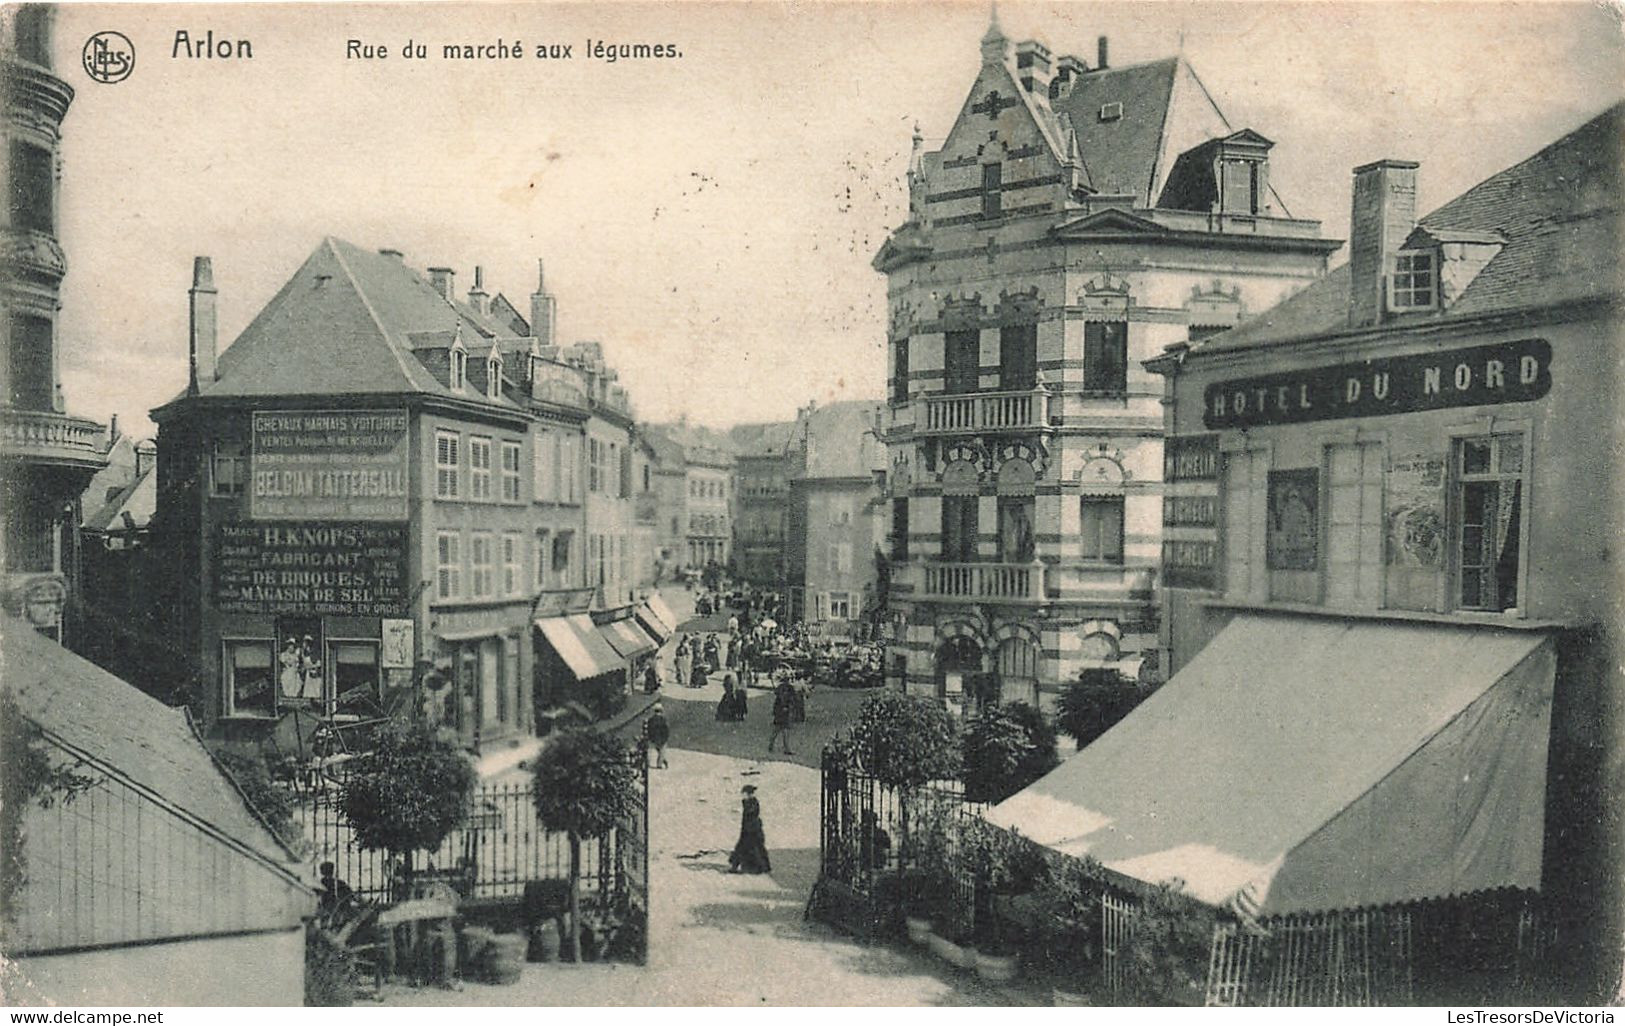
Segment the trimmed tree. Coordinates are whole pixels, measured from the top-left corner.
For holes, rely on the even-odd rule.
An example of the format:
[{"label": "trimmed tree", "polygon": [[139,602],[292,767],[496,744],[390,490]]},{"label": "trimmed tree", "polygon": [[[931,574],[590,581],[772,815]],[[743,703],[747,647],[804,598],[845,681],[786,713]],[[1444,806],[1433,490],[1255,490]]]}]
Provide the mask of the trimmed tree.
[{"label": "trimmed tree", "polygon": [[1149,686],[1127,681],[1116,671],[1108,669],[1087,669],[1063,691],[1059,699],[1057,722],[1061,731],[1074,738],[1080,748],[1090,744],[1122,719],[1155,690],[1155,686]]},{"label": "trimmed tree", "polygon": [[1006,709],[995,706],[985,708],[973,719],[963,736],[962,773],[966,797],[972,801],[994,803],[1001,801],[1021,788],[1025,782],[1019,779],[1019,770],[1030,761],[1035,746],[1022,723]]},{"label": "trimmed tree", "polygon": [[545,829],[567,833],[569,849],[569,890],[570,952],[580,960],[580,906],[579,883],[582,840],[603,837],[635,809],[638,774],[626,749],[617,739],[586,728],[574,727],[559,731],[538,755],[534,769],[534,799],[538,815]]},{"label": "trimmed tree", "polygon": [[1002,706],[1003,710],[1022,727],[1031,746],[1027,754],[1017,767],[1016,776],[1020,783],[1016,790],[1020,790],[1048,773],[1059,764],[1056,729],[1039,709],[1025,702],[1013,702]]},{"label": "trimmed tree", "polygon": [[935,780],[955,779],[960,771],[960,756],[955,722],[945,708],[935,700],[887,690],[866,698],[849,732],[849,751],[863,770],[899,793],[901,820],[900,854],[909,851],[908,827],[909,793]]},{"label": "trimmed tree", "polygon": [[365,850],[383,850],[400,859],[410,877],[414,851],[436,849],[466,818],[477,776],[467,756],[450,741],[439,738],[425,726],[391,723],[381,726],[374,737],[374,748],[344,780],[340,796],[340,809],[354,833],[356,845]]}]

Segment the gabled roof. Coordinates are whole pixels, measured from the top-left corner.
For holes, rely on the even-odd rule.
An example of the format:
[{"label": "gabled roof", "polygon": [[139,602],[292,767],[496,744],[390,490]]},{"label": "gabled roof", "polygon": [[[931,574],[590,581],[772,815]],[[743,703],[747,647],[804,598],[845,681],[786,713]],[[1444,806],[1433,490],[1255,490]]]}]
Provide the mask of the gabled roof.
[{"label": "gabled roof", "polygon": [[745,457],[782,456],[795,434],[796,421],[779,421],[737,425],[729,430],[729,435],[735,446],[738,454]]},{"label": "gabled roof", "polygon": [[85,531],[98,532],[123,529],[123,515],[129,512],[132,523],[138,528],[146,527],[155,513],[157,476],[155,464],[144,469],[141,475],[121,489],[99,509],[85,519],[82,526]]},{"label": "gabled roof", "polygon": [[[1505,244],[1447,310],[1389,317],[1383,324],[1401,326],[1453,318],[1502,313],[1530,307],[1609,298],[1617,295],[1620,242],[1622,135],[1625,131],[1625,105],[1614,106],[1527,159],[1496,174],[1419,220],[1427,233],[1478,242],[1504,238]],[[1202,343],[1192,352],[1227,351],[1345,330],[1351,286],[1347,263],[1301,292],[1263,314]]]},{"label": "gabled roof", "polygon": [[1060,236],[1098,234],[1167,234],[1167,228],[1143,217],[1122,209],[1110,208],[1081,216],[1071,221],[1055,226],[1051,233]]},{"label": "gabled roof", "polygon": [[54,740],[111,771],[295,874],[297,858],[249,807],[232,780],[216,764],[189,723],[184,710],[170,708],[40,634],[22,621],[0,612],[0,650],[5,664],[0,686],[14,695],[21,713]]},{"label": "gabled roof", "polygon": [[[1091,186],[1101,194],[1134,194],[1137,205],[1152,206],[1156,197],[1150,192],[1181,61],[1178,57],[1085,73],[1077,79],[1070,94],[1055,101],[1055,108],[1069,115],[1085,163],[1088,167]],[[1122,117],[1102,122],[1100,109],[1110,103],[1122,103]]]},{"label": "gabled roof", "polygon": [[475,389],[452,390],[438,380],[412,354],[414,349],[447,345],[460,328],[466,346],[502,333],[498,326],[463,303],[445,299],[424,279],[396,257],[367,250],[328,236],[230,346],[220,354],[216,380],[199,384],[200,397],[241,396],[428,393],[482,398]]}]

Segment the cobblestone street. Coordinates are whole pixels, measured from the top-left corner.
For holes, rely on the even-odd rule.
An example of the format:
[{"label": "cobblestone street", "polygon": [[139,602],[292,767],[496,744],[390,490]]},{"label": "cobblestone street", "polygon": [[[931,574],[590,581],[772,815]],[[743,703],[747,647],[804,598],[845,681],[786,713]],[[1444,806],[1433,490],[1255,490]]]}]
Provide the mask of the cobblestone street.
[{"label": "cobblestone street", "polygon": [[[519,983],[505,987],[471,983],[456,991],[390,986],[384,1000],[391,1005],[731,1005],[977,1005],[1010,1003],[1013,998],[911,950],[885,945],[866,945],[801,916],[818,870],[818,772],[800,765],[672,749],[669,769],[651,771],[651,952],[648,966],[584,964],[526,964]],[[738,830],[739,787],[747,781],[758,786],[774,872],[761,877],[727,873],[727,856]]]}]

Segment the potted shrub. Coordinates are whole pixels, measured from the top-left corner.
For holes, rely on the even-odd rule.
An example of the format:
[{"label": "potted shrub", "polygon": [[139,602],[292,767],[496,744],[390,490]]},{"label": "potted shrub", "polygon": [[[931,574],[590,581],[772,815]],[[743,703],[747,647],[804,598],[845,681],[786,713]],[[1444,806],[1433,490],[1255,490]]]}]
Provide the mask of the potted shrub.
[{"label": "potted shrub", "polygon": [[[380,727],[374,735],[374,747],[343,780],[339,808],[354,833],[354,843],[363,850],[384,850],[402,867],[405,875],[400,884],[410,886],[413,853],[419,850],[434,851],[467,816],[477,776],[466,755],[451,741],[441,738],[425,726],[389,722]],[[410,896],[409,892],[394,895],[398,900]]]},{"label": "potted shrub", "polygon": [[1052,979],[1052,1000],[1055,1005],[1088,1005],[1087,989],[1094,972],[1096,929],[1100,919],[1101,871],[1095,860],[1050,853],[1046,858],[1046,871],[1031,896],[1040,911],[1034,918],[1036,943]]}]

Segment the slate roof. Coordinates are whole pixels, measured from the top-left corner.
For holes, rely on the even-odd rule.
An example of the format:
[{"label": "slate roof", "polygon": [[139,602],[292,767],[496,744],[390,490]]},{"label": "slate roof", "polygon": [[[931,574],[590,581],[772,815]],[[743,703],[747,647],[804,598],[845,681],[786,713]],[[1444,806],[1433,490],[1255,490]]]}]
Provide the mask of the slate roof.
[{"label": "slate roof", "polygon": [[[1070,116],[1092,189],[1103,193],[1129,192],[1136,195],[1136,205],[1152,206],[1155,198],[1150,191],[1180,61],[1178,57],[1082,74],[1069,96],[1055,100],[1055,110]],[[1099,121],[1100,107],[1113,102],[1123,104],[1123,117],[1112,121]]]},{"label": "slate roof", "polygon": [[[202,397],[294,395],[429,393],[483,399],[474,387],[454,392],[440,382],[411,354],[415,344],[440,333],[448,338],[460,327],[466,345],[507,332],[460,301],[444,299],[422,276],[399,260],[328,236],[219,358],[216,380],[199,384]],[[505,400],[487,400],[509,406]]]},{"label": "slate roof", "polygon": [[147,527],[156,509],[156,490],[157,480],[156,465],[145,467],[140,476],[120,490],[100,508],[85,518],[82,526],[85,531],[102,532],[110,529],[118,530],[123,528],[123,514],[128,511],[136,527]]},{"label": "slate roof", "polygon": [[84,754],[292,872],[298,859],[249,807],[234,784],[209,755],[181,709],[170,708],[33,630],[26,622],[0,612],[0,646],[4,667],[0,686],[13,695],[22,714],[63,744]]},{"label": "slate roof", "polygon": [[[1420,227],[1456,237],[1497,233],[1507,242],[1447,310],[1390,316],[1383,324],[1394,327],[1506,312],[1543,305],[1608,298],[1618,294],[1622,173],[1622,136],[1625,132],[1625,106],[1622,102],[1527,159],[1497,173],[1419,220]],[[1247,348],[1347,329],[1350,277],[1346,263],[1286,301],[1193,349],[1193,353]]]},{"label": "slate roof", "polygon": [[734,425],[728,433],[738,455],[748,457],[771,456],[782,456],[795,436],[796,421],[780,421]]}]

